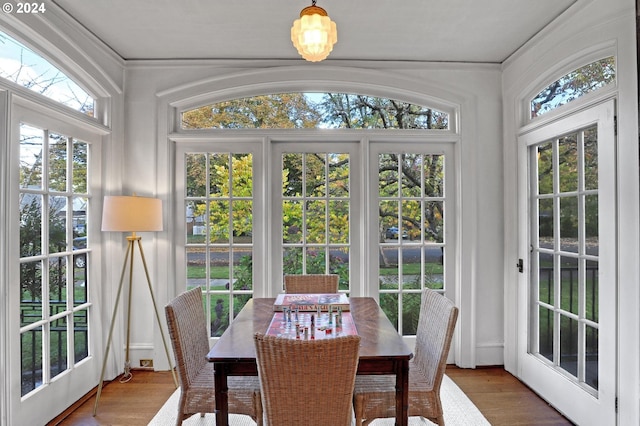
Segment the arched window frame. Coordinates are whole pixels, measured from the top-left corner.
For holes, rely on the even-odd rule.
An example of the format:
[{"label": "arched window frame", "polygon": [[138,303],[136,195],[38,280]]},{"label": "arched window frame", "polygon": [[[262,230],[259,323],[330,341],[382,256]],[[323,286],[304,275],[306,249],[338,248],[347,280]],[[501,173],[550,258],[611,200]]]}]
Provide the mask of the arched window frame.
[{"label": "arched window frame", "polygon": [[558,61],[557,65],[546,73],[535,80],[524,90],[518,106],[520,110],[519,115],[524,130],[532,126],[536,126],[554,120],[570,111],[574,111],[604,100],[614,95],[618,89],[617,77],[613,82],[601,87],[536,117],[531,117],[531,101],[546,87],[570,73],[588,65],[608,57],[613,57],[617,65],[617,57],[615,45],[611,42],[596,46],[588,51],[582,51]]},{"label": "arched window frame", "polygon": [[[0,89],[4,89],[15,94],[19,97],[56,111],[92,126],[98,126],[103,131],[108,131],[111,126],[112,113],[110,108],[112,103],[110,100],[120,89],[116,87],[115,82],[108,78],[104,79],[100,82],[96,75],[104,76],[104,73],[97,68],[93,71],[97,72],[93,76],[89,71],[84,69],[72,56],[48,39],[36,33],[30,28],[23,29],[12,23],[0,21],[0,31],[1,31],[44,59],[93,97],[94,101],[93,116],[88,115],[80,111],[27,88],[19,84],[4,78],[0,78]],[[78,50],[77,55],[84,57],[84,53]]]},{"label": "arched window frame", "polygon": [[[420,128],[406,129],[395,127],[391,127],[385,128],[381,127],[367,128],[363,129],[358,127],[353,128],[360,130],[399,130],[404,131],[408,130],[445,132],[450,130],[452,113],[448,111],[443,111],[429,104],[409,102],[396,98],[370,95],[369,93],[354,92],[348,91],[288,91],[284,92],[274,92],[263,95],[254,95],[247,97],[236,98],[225,100],[228,101],[236,101],[249,100],[257,97],[264,96],[293,95],[305,95],[314,94],[322,98],[326,95],[345,95],[351,97],[363,96],[369,98],[377,99],[390,102],[400,102],[421,108],[424,110],[431,110],[435,115],[446,117],[446,128]],[[183,130],[191,130],[200,131],[212,129],[216,129],[216,127],[189,128],[184,126],[184,122],[183,118],[184,114],[206,107],[215,107],[225,101],[216,101],[194,107],[186,108],[177,111],[178,116],[179,128]],[[248,127],[225,127],[226,130],[253,129],[257,127],[246,126]],[[341,128],[329,126],[328,129],[336,130]],[[324,128],[320,122],[318,128]],[[319,102],[316,100],[310,100],[310,102]]]}]

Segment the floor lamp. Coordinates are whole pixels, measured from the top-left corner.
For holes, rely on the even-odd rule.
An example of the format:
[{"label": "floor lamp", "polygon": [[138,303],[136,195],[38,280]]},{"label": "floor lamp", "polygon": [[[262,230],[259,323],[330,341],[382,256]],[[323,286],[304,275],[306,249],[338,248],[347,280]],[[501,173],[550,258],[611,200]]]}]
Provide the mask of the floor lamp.
[{"label": "floor lamp", "polygon": [[115,302],[105,351],[97,394],[93,412],[95,417],[103,385],[104,376],[119,302],[123,287],[125,274],[128,263],[129,278],[127,315],[126,350],[124,373],[121,381],[127,381],[132,377],[129,353],[130,339],[130,327],[132,300],[133,266],[135,249],[137,244],[143,264],[149,290],[170,368],[172,372],[175,385],[178,387],[177,377],[172,365],[168,347],[165,337],[155,299],[140,237],[135,232],[151,232],[162,231],[162,205],[160,199],[134,196],[105,196],[103,210],[102,231],[119,232],[132,232],[126,238],[128,243]]}]

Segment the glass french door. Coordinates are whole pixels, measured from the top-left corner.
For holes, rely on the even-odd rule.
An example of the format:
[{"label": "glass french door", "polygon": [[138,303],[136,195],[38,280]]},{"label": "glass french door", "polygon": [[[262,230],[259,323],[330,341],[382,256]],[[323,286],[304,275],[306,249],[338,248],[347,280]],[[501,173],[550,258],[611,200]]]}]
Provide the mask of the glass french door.
[{"label": "glass french door", "polygon": [[353,290],[351,284],[359,281],[359,255],[361,248],[357,235],[360,230],[352,225],[359,214],[360,176],[353,170],[360,170],[356,143],[338,143],[328,142],[303,144],[277,143],[273,145],[272,165],[277,176],[272,195],[274,210],[274,232],[272,236],[275,267],[274,288],[275,293],[283,291],[283,275],[288,274],[337,274],[339,278],[339,291],[348,293]]},{"label": "glass french door", "polygon": [[615,424],[616,328],[615,308],[617,287],[615,268],[616,262],[616,213],[614,105],[612,101],[543,126],[519,137],[520,155],[527,165],[520,178],[521,194],[527,198],[521,201],[520,219],[527,224],[521,237],[529,245],[521,249],[529,254],[523,269],[519,308],[521,336],[527,336],[519,343],[519,367],[521,379],[577,424]]},{"label": "glass french door", "polygon": [[212,143],[206,145],[198,144],[179,144],[176,159],[176,193],[180,195],[181,204],[179,211],[181,236],[177,243],[179,256],[184,259],[185,270],[177,271],[177,282],[186,281],[186,289],[200,287],[203,293],[203,301],[207,315],[207,325],[210,337],[220,337],[254,293],[256,279],[254,272],[263,262],[254,256],[256,247],[260,247],[261,241],[259,237],[262,207],[260,193],[256,186],[261,172],[260,145],[248,143]]},{"label": "glass french door", "polygon": [[96,180],[99,176],[99,135],[59,120],[16,106],[12,117],[12,177],[15,181],[10,218],[15,225],[12,229],[11,265],[9,289],[11,340],[10,354],[12,378],[10,424],[43,424],[90,390],[97,383],[96,340],[100,338],[94,326],[95,316],[92,300],[98,290],[94,276],[100,265],[91,257],[97,235],[95,198]]},{"label": "glass french door", "polygon": [[448,218],[454,217],[455,181],[453,148],[450,144],[430,144],[427,149],[423,146],[390,144],[372,144],[370,159],[370,186],[372,190],[371,221],[370,234],[375,236],[370,243],[372,264],[377,266],[377,288],[371,290],[378,293],[381,308],[403,336],[414,336],[417,330],[418,316],[422,290],[426,288],[434,289],[453,299],[454,282],[454,221]]}]

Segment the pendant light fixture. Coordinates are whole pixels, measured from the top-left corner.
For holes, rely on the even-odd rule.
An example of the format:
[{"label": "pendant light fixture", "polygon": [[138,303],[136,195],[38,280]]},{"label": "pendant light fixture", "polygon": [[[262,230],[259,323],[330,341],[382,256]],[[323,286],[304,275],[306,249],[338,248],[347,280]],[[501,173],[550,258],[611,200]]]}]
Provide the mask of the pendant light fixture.
[{"label": "pendant light fixture", "polygon": [[300,18],[295,20],[291,29],[291,39],[299,54],[308,61],[315,62],[324,60],[332,50],[333,46],[337,41],[337,30],[335,22],[331,21],[327,13],[323,8],[316,6],[316,0],[312,0],[312,5],[305,8],[300,12]]}]

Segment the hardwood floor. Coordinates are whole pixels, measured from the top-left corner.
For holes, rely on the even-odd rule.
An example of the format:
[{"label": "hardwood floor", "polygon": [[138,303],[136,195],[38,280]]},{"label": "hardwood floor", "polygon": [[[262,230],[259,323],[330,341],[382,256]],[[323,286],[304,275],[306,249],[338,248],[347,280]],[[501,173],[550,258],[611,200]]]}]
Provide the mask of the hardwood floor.
[{"label": "hardwood floor", "polygon": [[573,425],[568,420],[525,385],[501,367],[485,367],[474,369],[463,369],[448,365],[447,374],[465,393],[478,408],[489,422],[494,426],[537,425]]},{"label": "hardwood floor", "polygon": [[[451,366],[446,370],[449,377],[461,388],[480,410],[490,423],[495,426],[534,425],[573,425],[513,376],[500,367],[486,367],[475,369],[462,369]],[[88,426],[99,425],[122,426],[146,426],[158,410],[175,390],[171,373],[134,370],[133,378],[127,383],[119,383],[117,379],[103,387],[96,416],[92,416],[96,395],[88,395],[84,401],[79,401],[66,418],[58,417],[47,426]]]}]

